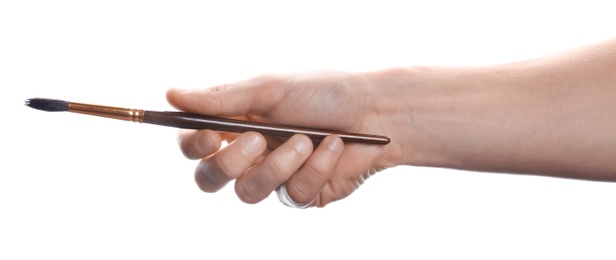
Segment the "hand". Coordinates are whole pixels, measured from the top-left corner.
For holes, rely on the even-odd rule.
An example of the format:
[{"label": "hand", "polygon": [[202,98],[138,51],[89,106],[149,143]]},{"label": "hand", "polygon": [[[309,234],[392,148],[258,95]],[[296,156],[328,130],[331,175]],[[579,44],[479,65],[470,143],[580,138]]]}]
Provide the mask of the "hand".
[{"label": "hand", "polygon": [[[246,203],[257,203],[269,196],[277,187],[284,184],[292,200],[300,204],[309,204],[320,207],[349,195],[375,172],[396,165],[392,144],[386,146],[351,143],[344,144],[338,136],[327,136],[318,147],[314,147],[310,139],[302,135],[297,135],[285,140],[263,136],[259,133],[249,132],[241,134],[216,132],[211,130],[190,131],[180,130],[179,141],[182,152],[190,159],[202,159],[195,170],[195,181],[204,192],[215,192],[235,178],[235,190],[239,198]],[[392,101],[380,102],[375,92],[382,91],[364,75],[332,72],[285,75],[267,75],[241,82],[197,90],[184,90],[170,89],[167,94],[169,103],[179,109],[188,112],[262,122],[391,136],[393,127],[384,112],[379,109]],[[223,140],[230,143],[221,149]]]}]

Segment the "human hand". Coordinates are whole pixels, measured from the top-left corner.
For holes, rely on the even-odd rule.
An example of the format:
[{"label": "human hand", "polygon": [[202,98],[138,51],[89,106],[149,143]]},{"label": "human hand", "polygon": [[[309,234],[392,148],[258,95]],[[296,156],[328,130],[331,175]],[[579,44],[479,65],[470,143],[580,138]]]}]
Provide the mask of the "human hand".
[{"label": "human hand", "polygon": [[[293,201],[320,207],[349,195],[371,175],[380,170],[402,164],[495,172],[529,173],[542,175],[597,180],[614,180],[615,161],[613,157],[616,143],[612,137],[616,125],[613,120],[604,120],[615,113],[614,68],[616,57],[616,45],[613,40],[575,51],[535,60],[483,67],[425,67],[397,68],[371,73],[349,73],[329,72],[283,75],[267,75],[241,82],[197,90],[183,91],[172,89],[167,93],[168,101],[178,109],[195,113],[263,122],[387,136],[392,142],[386,146],[354,143],[344,143],[336,136],[326,137],[316,149],[307,136],[299,135],[283,140],[251,132],[240,134],[215,132],[210,130],[181,131],[179,139],[182,152],[190,159],[202,159],[195,172],[196,182],[203,191],[214,192],[235,178],[235,191],[243,202],[256,203],[268,197],[271,192],[282,186]],[[230,144],[221,149],[222,140]]]},{"label": "human hand", "polygon": [[[211,130],[181,130],[179,137],[180,148],[186,157],[201,160],[195,171],[195,181],[204,192],[215,192],[235,178],[235,192],[241,200],[247,203],[256,203],[266,198],[282,184],[291,200],[299,204],[309,204],[319,207],[348,196],[370,176],[379,170],[396,165],[395,154],[392,144],[386,146],[351,143],[344,144],[340,138],[334,135],[326,137],[318,147],[313,147],[312,141],[304,135],[296,135],[286,140],[263,136],[259,133],[249,132],[241,134],[216,132]],[[167,94],[169,103],[180,110],[195,113],[262,122],[391,136],[394,124],[389,120],[383,105],[390,101],[383,102],[377,97],[382,90],[371,80],[364,75],[333,72],[286,75],[267,75],[240,82],[196,90],[184,90],[170,89]],[[230,143],[221,149],[223,140]]]}]

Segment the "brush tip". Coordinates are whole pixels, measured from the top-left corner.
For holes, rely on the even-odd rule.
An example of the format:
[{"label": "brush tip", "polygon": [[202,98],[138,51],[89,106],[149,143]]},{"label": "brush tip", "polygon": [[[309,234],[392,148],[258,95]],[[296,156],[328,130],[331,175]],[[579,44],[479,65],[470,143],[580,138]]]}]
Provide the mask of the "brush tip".
[{"label": "brush tip", "polygon": [[25,105],[30,107],[36,109],[44,111],[53,112],[64,111],[68,111],[69,107],[69,102],[60,100],[43,98],[33,98],[25,100]]}]

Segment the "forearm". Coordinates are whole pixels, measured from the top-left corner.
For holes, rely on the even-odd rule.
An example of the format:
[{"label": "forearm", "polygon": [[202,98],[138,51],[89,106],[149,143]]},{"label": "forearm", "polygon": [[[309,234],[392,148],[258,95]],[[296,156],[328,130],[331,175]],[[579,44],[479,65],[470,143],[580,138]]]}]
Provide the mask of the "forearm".
[{"label": "forearm", "polygon": [[[612,41],[577,51],[526,62],[479,68],[416,68],[392,73],[407,80],[397,80],[398,87],[404,95],[400,115],[406,115],[404,124],[398,124],[404,128],[397,137],[400,142],[400,149],[404,164],[444,167],[484,171],[526,173],[587,179],[616,180],[616,42]],[[408,82],[405,87],[399,82]]]}]

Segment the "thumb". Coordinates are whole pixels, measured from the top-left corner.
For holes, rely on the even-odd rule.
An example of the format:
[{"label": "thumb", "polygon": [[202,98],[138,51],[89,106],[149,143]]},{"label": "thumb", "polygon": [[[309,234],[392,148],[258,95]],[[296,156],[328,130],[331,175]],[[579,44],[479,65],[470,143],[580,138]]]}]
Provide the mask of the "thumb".
[{"label": "thumb", "polygon": [[250,114],[261,115],[273,110],[280,101],[284,98],[286,86],[285,82],[290,82],[279,77],[263,76],[255,79],[235,83],[220,85],[204,89],[184,90],[173,88],[169,89],[166,94],[167,101],[174,107],[180,110],[188,112],[216,116],[229,117]]}]

